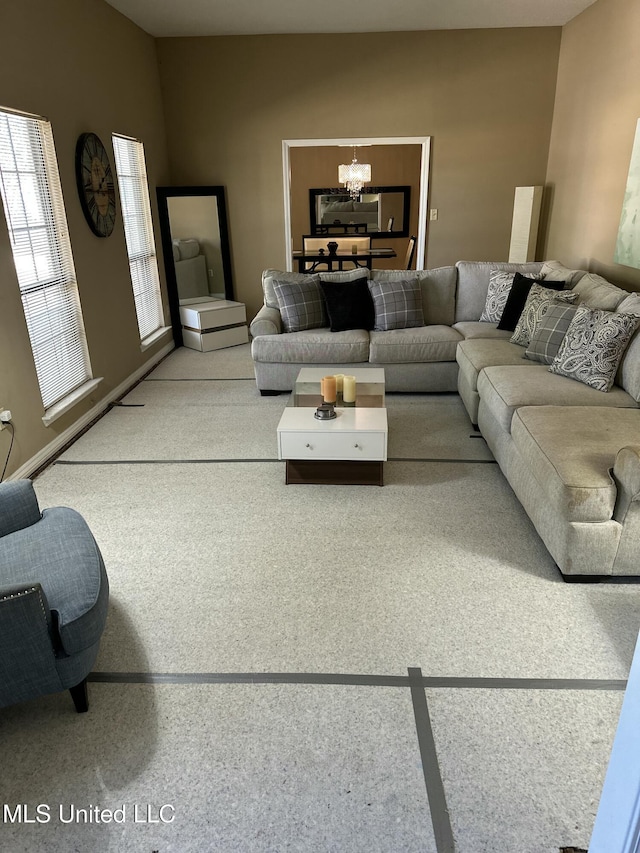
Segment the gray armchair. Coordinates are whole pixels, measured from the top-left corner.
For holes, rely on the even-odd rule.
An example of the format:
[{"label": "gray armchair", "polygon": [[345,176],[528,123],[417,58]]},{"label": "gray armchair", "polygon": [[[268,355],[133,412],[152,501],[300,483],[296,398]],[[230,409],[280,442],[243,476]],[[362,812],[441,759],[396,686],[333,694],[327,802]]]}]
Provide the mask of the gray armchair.
[{"label": "gray armchair", "polygon": [[107,575],[97,543],[82,516],[68,507],[54,507],[41,513],[31,480],[0,483],[0,708],[69,688],[78,713],[88,709],[86,678],[94,664],[107,615],[109,591]]}]

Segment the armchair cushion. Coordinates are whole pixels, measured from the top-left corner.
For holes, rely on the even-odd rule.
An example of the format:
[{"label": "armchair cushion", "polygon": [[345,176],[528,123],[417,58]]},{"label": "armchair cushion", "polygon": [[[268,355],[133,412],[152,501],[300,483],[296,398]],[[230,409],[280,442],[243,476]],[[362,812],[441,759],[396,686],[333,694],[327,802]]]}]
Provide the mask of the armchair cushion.
[{"label": "armchair cushion", "polygon": [[0,539],[0,584],[3,588],[19,584],[40,583],[51,609],[56,615],[57,629],[63,650],[70,655],[81,651],[98,642],[105,624],[108,600],[108,583],[100,551],[84,519],[74,510],[63,506],[45,510],[37,523]]},{"label": "armchair cushion", "polygon": [[34,524],[42,517],[32,483],[27,479],[4,483],[0,492],[0,537],[5,536]]}]

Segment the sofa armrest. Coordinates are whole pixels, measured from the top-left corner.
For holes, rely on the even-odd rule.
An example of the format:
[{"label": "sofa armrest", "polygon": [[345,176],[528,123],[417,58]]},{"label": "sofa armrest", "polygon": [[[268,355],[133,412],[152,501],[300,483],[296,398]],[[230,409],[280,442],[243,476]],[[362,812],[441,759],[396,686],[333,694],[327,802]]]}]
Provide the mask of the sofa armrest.
[{"label": "sofa armrest", "polygon": [[614,513],[614,519],[620,523],[624,523],[630,508],[634,502],[640,501],[640,445],[631,445],[620,449],[617,453],[613,469],[613,475],[618,491]]},{"label": "sofa armrest", "polygon": [[11,481],[0,484],[0,537],[5,536],[34,524],[40,520],[41,514],[31,480],[23,480]]},{"label": "sofa armrest", "polygon": [[274,308],[263,305],[250,324],[250,331],[252,338],[264,335],[282,334],[282,321],[280,311],[276,308]]}]

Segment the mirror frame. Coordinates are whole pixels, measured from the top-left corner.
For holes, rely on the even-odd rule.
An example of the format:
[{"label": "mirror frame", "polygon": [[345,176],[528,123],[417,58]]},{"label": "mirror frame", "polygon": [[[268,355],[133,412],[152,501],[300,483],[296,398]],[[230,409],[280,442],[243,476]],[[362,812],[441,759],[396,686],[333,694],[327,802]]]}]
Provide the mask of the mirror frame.
[{"label": "mirror frame", "polygon": [[[405,226],[403,229],[396,229],[389,231],[379,231],[365,232],[373,239],[396,237],[409,237],[410,204],[411,186],[407,185],[389,186],[374,186],[364,185],[362,192],[367,194],[384,193],[403,193],[403,222]],[[344,188],[309,188],[309,195],[310,234],[315,234],[315,228],[318,224],[316,220],[316,200],[319,195],[348,195],[348,191]]]},{"label": "mirror frame", "polygon": [[224,278],[225,299],[233,301],[234,296],[225,189],[221,184],[213,186],[160,186],[156,187],[160,233],[163,253],[170,314],[175,344],[180,347],[183,343],[182,330],[179,308],[179,296],[174,264],[169,214],[168,199],[176,197],[216,197],[217,201],[222,265]]}]

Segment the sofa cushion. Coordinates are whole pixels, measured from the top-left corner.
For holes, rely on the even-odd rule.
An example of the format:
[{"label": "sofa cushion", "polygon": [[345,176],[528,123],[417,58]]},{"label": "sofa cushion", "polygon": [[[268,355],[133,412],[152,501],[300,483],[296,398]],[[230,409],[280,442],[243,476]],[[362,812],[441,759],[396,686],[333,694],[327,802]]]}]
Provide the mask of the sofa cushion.
[{"label": "sofa cushion", "polygon": [[489,366],[512,365],[530,365],[534,363],[524,359],[524,349],[520,346],[503,339],[472,339],[461,341],[457,348],[456,357],[461,373],[466,377],[470,388],[477,389],[477,378],[480,371]]},{"label": "sofa cushion", "polygon": [[424,318],[422,306],[421,291],[416,278],[412,277],[390,281],[369,281],[369,287],[373,301],[375,313],[375,323],[374,328],[377,332],[424,326]]},{"label": "sofa cushion", "polygon": [[571,321],[555,358],[550,367],[551,372],[571,378],[603,392],[608,392],[612,385],[623,353],[640,322],[640,316],[629,314],[592,309],[585,305],[580,305]]},{"label": "sofa cushion", "polygon": [[[444,325],[450,326],[454,323],[457,277],[455,265],[427,270],[419,270],[411,273],[418,279],[421,289],[424,320],[425,324]],[[391,281],[407,277],[407,270],[372,270],[370,278],[374,281]]]},{"label": "sofa cushion", "polygon": [[512,342],[528,347],[537,327],[554,302],[573,303],[577,300],[577,295],[572,291],[557,291],[537,284],[531,287],[521,315],[511,338]]},{"label": "sofa cushion", "polygon": [[[615,382],[626,390],[636,401],[640,403],[640,329],[633,336],[623,355],[617,374]],[[633,293],[626,297],[618,307],[618,311],[640,315],[640,293]]]},{"label": "sofa cushion", "polygon": [[327,328],[277,335],[266,335],[254,339],[252,343],[252,357],[255,362],[275,363],[327,364],[368,362],[369,358],[369,333],[364,330],[355,330],[333,333]]},{"label": "sofa cushion", "polygon": [[552,281],[565,282],[565,287],[569,289],[573,288],[577,282],[586,274],[586,270],[572,270],[567,268],[558,261],[551,260],[543,263],[541,271],[544,281]]},{"label": "sofa cushion", "polygon": [[320,280],[325,282],[342,283],[349,283],[364,278],[369,279],[371,270],[359,267],[354,269],[319,272]]},{"label": "sofa cushion", "polygon": [[518,271],[527,276],[541,271],[542,264],[538,262],[522,263],[480,262],[458,261],[456,265],[458,276],[457,296],[455,318],[455,322],[479,320],[484,307],[488,290],[490,273],[492,269],[514,272]]},{"label": "sofa cushion", "polygon": [[369,361],[374,364],[405,363],[419,363],[455,361],[457,344],[462,340],[462,336],[450,327],[442,325],[432,325],[415,328],[400,329],[381,332],[371,331]]},{"label": "sofa cushion", "polygon": [[578,294],[578,302],[592,308],[613,311],[618,307],[629,294],[624,290],[615,286],[599,275],[592,273],[587,273],[573,286],[573,291]]},{"label": "sofa cushion", "polygon": [[560,303],[550,305],[545,315],[536,327],[528,347],[525,352],[525,357],[530,360],[549,365],[554,361],[569,326],[577,310],[577,306]]},{"label": "sofa cushion", "polygon": [[[519,273],[515,273],[512,286],[507,298],[503,312],[498,324],[497,328],[503,330],[509,330],[513,332],[524,309],[528,296],[533,285],[537,283],[538,279],[523,276]],[[564,286],[564,282],[545,282],[544,287],[557,290],[562,290]]]},{"label": "sofa cushion", "polygon": [[336,332],[354,329],[362,329],[369,330],[373,329],[375,318],[374,308],[366,277],[362,277],[354,281],[337,283],[321,280],[320,286],[325,298],[331,331]]},{"label": "sofa cushion", "polygon": [[563,519],[574,522],[603,522],[612,518],[618,489],[610,475],[617,453],[624,445],[635,444],[640,433],[640,411],[596,407],[538,406],[520,408],[513,416],[511,435],[528,468],[548,497],[549,502]]},{"label": "sofa cushion", "polygon": [[476,321],[464,321],[455,323],[453,326],[465,339],[500,339],[509,341],[512,335],[512,331],[496,329],[498,325]]},{"label": "sofa cushion", "polygon": [[294,332],[323,327],[327,325],[327,315],[324,297],[320,288],[319,278],[315,276],[307,276],[305,280],[296,282],[273,280],[273,287],[278,303],[285,332]]},{"label": "sofa cushion", "polygon": [[494,417],[505,431],[509,432],[513,413],[517,409],[522,406],[556,405],[573,406],[593,406],[629,408],[639,408],[635,400],[622,389],[614,385],[609,394],[603,394],[595,389],[561,376],[550,373],[547,365],[534,364],[491,366],[484,369],[479,375],[477,384],[482,402],[489,407]]},{"label": "sofa cushion", "polygon": [[310,277],[315,278],[319,283],[319,276],[309,276],[308,274],[267,269],[262,272],[262,283],[264,304],[273,308],[279,308],[277,297],[273,287],[273,280],[291,282],[301,282]]}]

